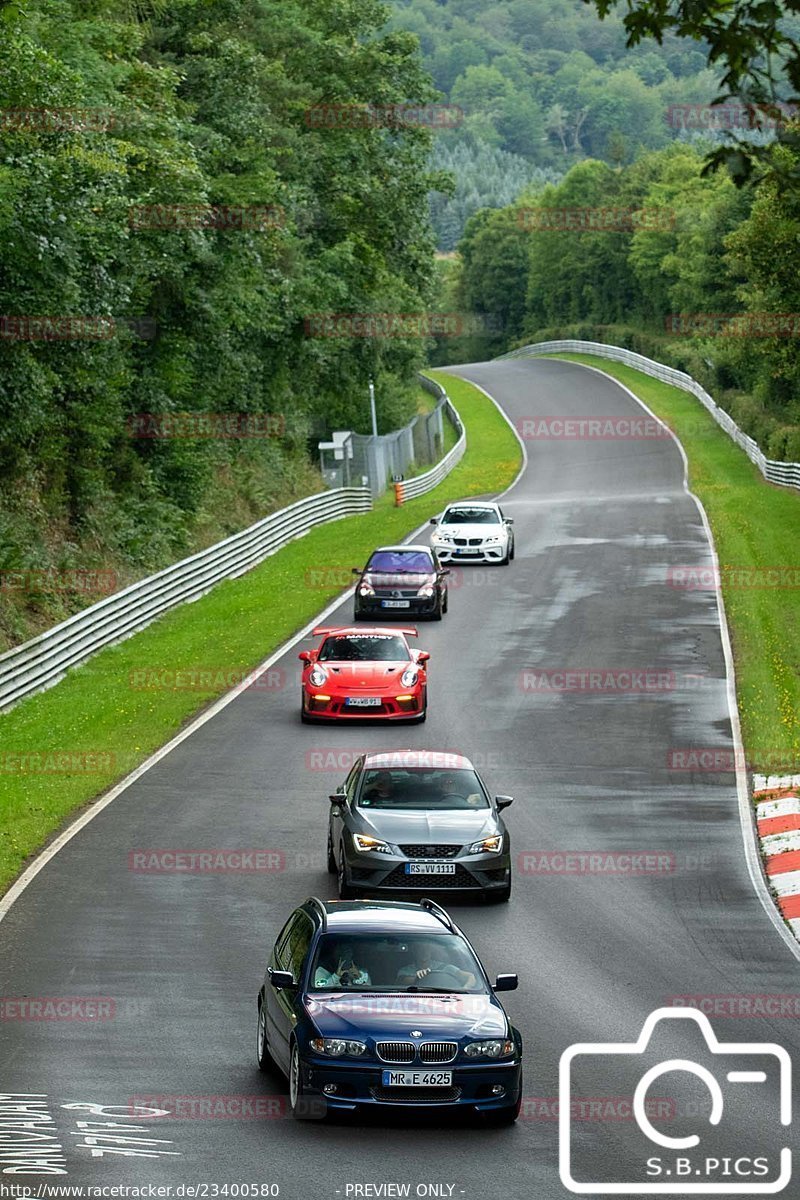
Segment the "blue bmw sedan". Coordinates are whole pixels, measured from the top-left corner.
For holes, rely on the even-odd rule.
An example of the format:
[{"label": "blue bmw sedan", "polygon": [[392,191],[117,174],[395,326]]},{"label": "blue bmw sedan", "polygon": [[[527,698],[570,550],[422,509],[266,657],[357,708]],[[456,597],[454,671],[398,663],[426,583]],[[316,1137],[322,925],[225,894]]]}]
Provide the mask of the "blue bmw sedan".
[{"label": "blue bmw sedan", "polygon": [[267,1071],[271,1059],[289,1080],[289,1104],[297,1118],[325,1116],[328,1112],[407,1107],[481,1113],[487,1124],[510,1125],[519,1115],[522,1091],[522,1040],[494,993],[516,989],[517,975],[500,974],[492,985],[470,942],[444,909],[430,899],[415,903],[364,901],[324,901],[312,897],[293,912],[276,940],[258,996],[257,1053],[259,1068]]}]

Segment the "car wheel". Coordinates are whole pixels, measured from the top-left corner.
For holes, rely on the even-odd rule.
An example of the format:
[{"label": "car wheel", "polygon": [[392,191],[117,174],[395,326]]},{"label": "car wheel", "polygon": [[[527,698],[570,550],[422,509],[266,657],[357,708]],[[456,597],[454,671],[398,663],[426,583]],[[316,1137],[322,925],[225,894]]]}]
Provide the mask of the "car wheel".
[{"label": "car wheel", "polygon": [[509,556],[512,561],[515,557],[515,548],[513,540],[511,543]]},{"label": "car wheel", "polygon": [[441,595],[440,596],[436,607],[430,615],[430,620],[439,621],[442,619],[443,611],[443,603]]},{"label": "car wheel", "polygon": [[346,875],[346,863],[344,847],[340,842],[340,857],[337,869],[338,889],[338,895],[341,900],[353,899],[353,890],[347,882]]},{"label": "car wheel", "polygon": [[364,619],[365,615],[360,606],[356,605],[355,604],[353,613],[354,621]]},{"label": "car wheel", "polygon": [[506,566],[510,563],[512,555],[511,547],[509,547],[504,558],[500,560],[499,565]]},{"label": "car wheel", "polygon": [[443,604],[442,609],[443,613],[447,613],[448,609],[449,601],[449,591],[445,590],[443,597]]},{"label": "car wheel", "polygon": [[301,723],[307,724],[312,723],[310,716],[308,715],[306,711],[303,703],[301,701],[300,715]]},{"label": "car wheel", "polygon": [[258,1005],[257,1040],[257,1057],[258,1069],[263,1072],[269,1071],[271,1067],[271,1058],[268,1045],[266,1022],[266,1008],[263,1002]]},{"label": "car wheel", "polygon": [[301,1067],[298,1047],[296,1041],[291,1046],[289,1078],[289,1105],[293,1118],[299,1120],[307,1119],[310,1115],[317,1115],[311,1111],[311,1107],[303,1088]]},{"label": "car wheel", "polygon": [[337,866],[333,850],[331,835],[329,828],[327,843],[327,869],[330,874],[337,874]]}]

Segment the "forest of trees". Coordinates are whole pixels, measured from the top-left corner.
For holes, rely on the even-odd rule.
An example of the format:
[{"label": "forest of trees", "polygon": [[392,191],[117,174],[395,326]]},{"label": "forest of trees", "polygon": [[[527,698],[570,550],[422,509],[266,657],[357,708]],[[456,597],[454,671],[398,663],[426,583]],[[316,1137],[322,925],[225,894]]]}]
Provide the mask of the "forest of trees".
[{"label": "forest of trees", "polygon": [[[704,149],[678,143],[619,168],[591,159],[575,165],[558,184],[522,193],[513,204],[500,210],[483,209],[468,221],[457,259],[443,264],[442,306],[486,315],[481,327],[498,332],[468,341],[441,340],[437,362],[481,360],[521,344],[554,338],[577,337],[625,346],[685,370],[701,381],[772,458],[800,462],[800,272],[796,269],[800,193],[779,187],[773,178],[737,189],[724,170],[703,178]],[[788,168],[798,152],[784,146],[772,148],[776,164]]]},{"label": "forest of trees", "polygon": [[[661,46],[651,41],[628,49],[622,15],[614,10],[602,22],[593,7],[582,0],[498,0],[488,6],[480,0],[396,0],[392,24],[419,36],[423,62],[446,99],[461,110],[464,118],[452,128],[437,134],[437,161],[457,164],[458,192],[454,203],[434,197],[433,217],[440,248],[453,249],[466,218],[481,207],[499,207],[496,199],[509,191],[527,164],[558,178],[582,158],[591,157],[616,165],[630,163],[639,153],[696,136],[669,119],[673,106],[706,103],[717,93],[719,76],[708,69],[705,47],[667,32]],[[515,157],[487,154],[497,149]]]},{"label": "forest of trees", "polygon": [[[424,103],[436,95],[420,64],[413,35],[386,29],[387,8],[373,0],[141,0],[29,0],[22,6],[0,3],[0,429],[0,572],[112,561],[139,575],[220,537],[321,484],[313,465],[313,440],[335,428],[369,429],[368,376],[375,378],[381,429],[397,428],[416,407],[414,372],[425,356],[421,338],[308,337],[305,322],[317,313],[418,312],[429,307],[434,247],[428,223],[430,134],[424,127],[389,123],[334,126],[315,117],[320,105]],[[138,439],[129,432],[134,414],[184,412],[279,414],[280,437]],[[15,319],[46,316],[100,319],[99,336],[43,337]],[[163,222],[163,213],[190,205],[246,214],[237,228]],[[3,593],[1,641],[16,637],[14,594]],[[63,595],[64,611],[87,598]],[[60,594],[43,598],[55,614]]]}]

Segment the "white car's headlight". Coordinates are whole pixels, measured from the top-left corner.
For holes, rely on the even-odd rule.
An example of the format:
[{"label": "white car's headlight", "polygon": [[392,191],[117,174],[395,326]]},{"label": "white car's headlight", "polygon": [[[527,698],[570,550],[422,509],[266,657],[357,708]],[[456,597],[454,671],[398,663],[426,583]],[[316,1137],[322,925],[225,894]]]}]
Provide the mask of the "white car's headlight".
[{"label": "white car's headlight", "polygon": [[503,842],[503,834],[499,835],[493,835],[475,842],[469,846],[467,853],[499,852],[502,848]]},{"label": "white car's headlight", "polygon": [[419,674],[418,669],[413,666],[409,666],[402,674],[400,682],[403,687],[409,687],[413,686],[418,682]]},{"label": "white car's headlight", "polygon": [[485,544],[496,544],[501,542],[505,540],[503,535],[491,535],[483,539]]},{"label": "white car's headlight", "polygon": [[470,1043],[464,1047],[464,1054],[471,1058],[499,1058],[507,1056],[514,1052],[514,1044],[512,1040],[493,1039]]},{"label": "white car's headlight", "polygon": [[309,675],[309,683],[315,687],[319,687],[323,685],[327,678],[327,674],[319,665],[315,664],[312,669]]},{"label": "white car's headlight", "polygon": [[441,531],[437,530],[433,535],[433,540],[438,540],[444,542],[448,542],[452,541],[454,535],[448,532]]},{"label": "white car's headlight", "polygon": [[364,852],[371,852],[391,854],[393,849],[384,841],[365,835],[356,834],[353,834],[354,845],[357,851]]},{"label": "white car's headlight", "polygon": [[360,1041],[336,1038],[319,1038],[311,1040],[310,1045],[315,1052],[333,1057],[349,1056],[354,1057],[363,1056],[367,1050],[366,1044]]}]

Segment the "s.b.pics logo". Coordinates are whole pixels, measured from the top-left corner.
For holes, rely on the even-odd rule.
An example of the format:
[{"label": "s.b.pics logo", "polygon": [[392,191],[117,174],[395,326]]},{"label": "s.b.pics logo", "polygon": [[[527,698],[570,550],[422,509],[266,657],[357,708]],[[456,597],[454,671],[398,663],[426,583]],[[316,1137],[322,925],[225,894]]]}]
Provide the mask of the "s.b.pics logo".
[{"label": "s.b.pics logo", "polygon": [[[575,1194],[648,1194],[703,1195],[776,1194],[789,1185],[792,1169],[792,1154],[785,1131],[791,1121],[791,1060],[785,1049],[771,1042],[724,1043],[718,1040],[706,1015],[694,1009],[660,1008],[649,1016],[636,1043],[579,1043],[566,1049],[560,1060],[559,1133],[560,1181]],[[623,1145],[616,1130],[605,1122],[579,1123],[571,1118],[582,1095],[632,1096],[633,1123]],[[657,1128],[650,1119],[648,1101],[654,1094],[671,1098],[678,1118]]]}]

